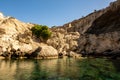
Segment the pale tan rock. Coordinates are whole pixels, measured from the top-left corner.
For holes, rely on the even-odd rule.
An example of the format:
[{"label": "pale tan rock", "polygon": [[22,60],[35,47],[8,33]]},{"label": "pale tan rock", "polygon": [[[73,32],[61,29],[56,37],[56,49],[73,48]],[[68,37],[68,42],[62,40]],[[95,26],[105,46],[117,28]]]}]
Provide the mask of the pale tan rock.
[{"label": "pale tan rock", "polygon": [[[100,29],[96,28],[93,28],[98,26],[101,24],[102,25],[103,22],[109,18],[103,18],[103,20],[102,20],[98,19],[106,15],[106,16],[110,16],[105,14],[108,13],[110,14],[115,11],[118,12],[120,7],[120,1],[118,0],[117,1],[110,4],[110,6],[104,9],[100,10],[96,10],[92,13],[85,17],[83,17],[77,20],[75,20],[62,26],[51,28],[52,34],[51,38],[47,40],[46,44],[41,43],[40,41],[33,36],[32,37],[32,33],[30,30],[33,25],[34,27],[34,24],[26,23],[20,21],[12,17],[6,17],[2,14],[0,12],[0,40],[1,52],[10,51],[10,49],[16,49],[14,50],[20,49],[20,51],[29,53],[34,51],[35,50],[40,47],[41,49],[41,53],[43,54],[39,54],[39,56],[43,55],[44,56],[53,56],[60,53],[65,54],[69,54],[69,52],[74,53],[80,53],[84,51],[84,52],[86,51],[88,53],[100,53],[105,51],[109,49],[114,50],[119,50],[120,46],[120,35],[119,28],[118,26],[116,30],[114,27],[114,25],[115,25],[119,26],[120,24],[118,24],[115,22],[113,22],[115,23],[105,27],[102,30],[102,27],[104,26],[100,26]],[[119,20],[119,16],[117,20],[116,18],[115,21]],[[99,33],[99,35],[96,35],[96,33]],[[114,18],[116,15],[113,14]],[[111,13],[109,13],[110,10]],[[91,31],[92,33],[89,32]],[[98,21],[100,20],[100,22]],[[111,21],[110,19],[109,21]],[[97,23],[95,22],[99,22]],[[107,22],[106,23],[107,25]]]},{"label": "pale tan rock", "polygon": [[58,56],[58,53],[56,49],[55,49],[51,46],[41,46],[41,50],[39,54],[39,56],[47,57],[48,55],[48,57],[53,56]]}]

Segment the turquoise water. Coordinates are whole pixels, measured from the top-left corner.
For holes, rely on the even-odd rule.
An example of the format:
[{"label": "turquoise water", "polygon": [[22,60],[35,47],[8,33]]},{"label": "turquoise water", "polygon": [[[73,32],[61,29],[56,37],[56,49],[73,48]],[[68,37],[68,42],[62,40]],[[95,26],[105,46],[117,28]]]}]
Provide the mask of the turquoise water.
[{"label": "turquoise water", "polygon": [[120,80],[120,60],[111,60],[98,58],[90,59],[81,59],[83,60],[77,59],[69,58],[66,58],[62,59],[58,59],[40,60],[0,60],[0,80]]}]

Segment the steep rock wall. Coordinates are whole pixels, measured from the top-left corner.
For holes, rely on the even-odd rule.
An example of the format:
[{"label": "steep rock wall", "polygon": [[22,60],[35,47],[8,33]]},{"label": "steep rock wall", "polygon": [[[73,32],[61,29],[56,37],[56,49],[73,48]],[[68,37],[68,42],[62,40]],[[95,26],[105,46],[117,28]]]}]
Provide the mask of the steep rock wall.
[{"label": "steep rock wall", "polygon": [[[118,0],[115,2],[110,3],[110,6],[101,10],[97,11],[95,11],[87,16],[71,22],[59,27],[54,28],[50,29],[53,31],[53,35],[51,39],[49,39],[47,43],[55,48],[60,52],[64,52],[62,53],[66,52],[64,51],[68,52],[72,51],[78,53],[97,53],[103,54],[102,53],[108,50],[113,51],[119,51],[120,47],[120,41],[119,36],[120,32],[120,15],[119,17],[120,11],[120,0]],[[72,45],[73,44],[75,45]]]},{"label": "steep rock wall", "polygon": [[79,47],[78,48],[80,53],[88,54],[92,53],[90,54],[98,54],[96,53],[103,55],[110,54],[108,53],[115,54],[117,53],[117,55],[120,54],[120,14],[119,16],[120,12],[120,4],[119,0],[118,1],[111,3],[109,7],[106,8],[107,11],[102,15],[93,21],[92,25],[89,28],[85,33],[85,34],[80,37],[78,43]]}]

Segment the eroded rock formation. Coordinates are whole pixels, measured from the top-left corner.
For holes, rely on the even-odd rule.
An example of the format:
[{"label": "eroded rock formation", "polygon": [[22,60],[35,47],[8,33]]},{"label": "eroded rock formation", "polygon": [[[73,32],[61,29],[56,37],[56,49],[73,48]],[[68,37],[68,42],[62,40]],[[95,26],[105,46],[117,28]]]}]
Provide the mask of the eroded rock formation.
[{"label": "eroded rock formation", "polygon": [[[72,51],[76,53],[83,54],[89,54],[102,55],[106,55],[110,53],[117,54],[120,52],[120,18],[120,0],[118,0],[115,2],[110,3],[110,6],[104,9],[97,11],[96,11],[92,13],[87,16],[77,20],[75,20],[60,27],[56,28],[52,28],[52,30],[54,33],[54,34],[53,38],[49,40],[48,44],[52,45],[55,48],[59,50],[59,51],[64,53]],[[64,52],[64,46],[68,46],[66,47]],[[66,37],[67,35],[68,37],[68,38]]]},{"label": "eroded rock formation", "polygon": [[[16,53],[12,51],[14,51],[20,56],[25,55],[23,53],[27,53],[26,57],[33,56],[37,57],[46,56],[58,56],[58,54],[61,55],[75,56],[79,56],[81,55],[76,55],[76,53],[84,55],[104,55],[108,56],[108,55],[112,56],[117,54],[117,56],[119,56],[120,48],[120,0],[117,0],[117,1],[110,3],[110,6],[104,9],[97,11],[96,10],[92,13],[85,17],[83,17],[77,20],[75,20],[62,26],[51,28],[52,33],[52,37],[49,39],[48,39],[46,43],[43,43],[38,40],[33,36],[32,35],[31,30],[30,30],[33,25],[34,27],[34,24],[26,23],[21,22],[16,19],[12,17],[5,17],[1,12],[0,15],[0,54],[4,56],[12,56],[8,54],[12,54]],[[18,53],[21,52],[23,52],[22,53]]]},{"label": "eroded rock formation", "polygon": [[[34,25],[35,24],[25,23],[20,21],[12,17],[7,17],[3,16],[2,12],[0,15],[0,55],[2,55],[2,56],[11,58],[12,57],[25,57],[26,54],[30,54],[34,52],[31,52],[35,50],[40,47],[41,47],[41,44],[40,45],[41,42],[35,38],[32,34],[31,30],[30,30]],[[49,46],[45,44],[42,44],[42,46],[45,46],[44,48],[42,47],[41,49],[38,53],[42,56],[43,56],[43,57],[48,55],[49,57],[50,52],[54,54],[52,55],[51,53],[51,56],[57,56],[58,54],[52,46]],[[44,51],[46,51],[46,55],[45,53],[43,54]],[[47,51],[45,50],[49,49],[49,51]],[[52,48],[52,52],[51,50]]]}]

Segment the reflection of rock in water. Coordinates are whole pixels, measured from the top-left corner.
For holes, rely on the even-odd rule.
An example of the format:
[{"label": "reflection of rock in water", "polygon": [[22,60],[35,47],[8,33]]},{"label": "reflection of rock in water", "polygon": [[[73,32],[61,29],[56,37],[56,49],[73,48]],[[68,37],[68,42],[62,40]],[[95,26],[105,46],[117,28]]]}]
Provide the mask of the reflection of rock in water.
[{"label": "reflection of rock in water", "polygon": [[119,61],[115,60],[102,59],[98,58],[90,59],[83,59],[83,60],[71,58],[62,58],[64,59],[59,59],[41,60],[0,60],[0,80],[120,80],[120,72],[119,68],[120,66]]},{"label": "reflection of rock in water", "polygon": [[35,60],[34,63],[34,67],[32,73],[31,71],[31,75],[29,79],[32,80],[41,80],[42,79],[43,80],[47,78],[47,72],[41,69],[41,65],[40,65],[38,60]]},{"label": "reflection of rock in water", "polygon": [[0,76],[0,80],[8,80],[8,77],[10,77],[10,79],[9,80],[14,80],[14,79],[13,75],[17,74],[15,73],[16,69],[16,65],[15,62],[7,60],[0,60],[0,74],[1,72]]},{"label": "reflection of rock in water", "polygon": [[115,61],[117,60],[111,60],[111,61],[113,64],[116,70],[116,71],[120,72],[120,60]]},{"label": "reflection of rock in water", "polygon": [[20,80],[27,80],[30,76],[31,71],[32,72],[33,65],[31,61],[19,60],[17,60],[15,64],[16,66],[16,71],[15,69],[16,74],[14,75],[15,79]]},{"label": "reflection of rock in water", "polygon": [[27,75],[30,75],[32,67],[33,67],[33,64],[29,61],[19,60],[21,61],[17,60],[0,60],[0,72],[1,72],[0,76],[0,80],[9,80],[7,79],[12,80],[17,80],[15,79],[20,80],[26,80],[29,76]]}]

